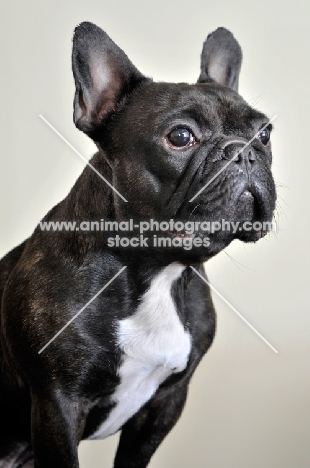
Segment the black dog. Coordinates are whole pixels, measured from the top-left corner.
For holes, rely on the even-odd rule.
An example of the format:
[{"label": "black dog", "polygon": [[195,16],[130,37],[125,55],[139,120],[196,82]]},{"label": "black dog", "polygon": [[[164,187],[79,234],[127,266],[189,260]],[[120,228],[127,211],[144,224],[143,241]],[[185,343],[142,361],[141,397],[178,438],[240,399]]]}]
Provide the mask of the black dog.
[{"label": "black dog", "polygon": [[[169,228],[165,234],[170,240],[191,241],[191,249],[170,243],[167,247],[155,247],[156,229],[148,236],[149,246],[121,248],[108,236],[112,233],[77,230],[49,232],[38,227],[30,238],[3,258],[0,264],[1,329],[0,436],[0,467],[78,468],[77,446],[82,439],[103,438],[122,430],[114,468],[144,468],[161,442],[178,420],[184,406],[189,381],[200,360],[211,344],[215,333],[215,316],[209,289],[191,266],[204,275],[202,263],[218,253],[235,238],[252,243],[265,234],[265,230],[206,230],[201,229],[200,222],[228,220],[234,222],[271,221],[275,205],[275,188],[271,172],[270,126],[267,117],[252,108],[236,93],[242,56],[240,47],[229,31],[220,28],[208,37],[202,52],[201,75],[196,85],[156,83],[142,75],[104,32],[91,23],[83,23],[76,29],[73,44],[73,70],[76,86],[74,105],[75,125],[97,143],[98,151],[90,163],[119,193],[105,183],[91,167],[86,167],[68,196],[47,214],[45,221],[135,221],[134,229],[125,233],[131,241],[136,234],[136,221],[197,221],[195,232]],[[71,323],[55,339],[55,335],[72,319]],[[252,139],[251,143],[241,152],[244,145]],[[112,282],[99,294],[105,285],[114,278]]]}]

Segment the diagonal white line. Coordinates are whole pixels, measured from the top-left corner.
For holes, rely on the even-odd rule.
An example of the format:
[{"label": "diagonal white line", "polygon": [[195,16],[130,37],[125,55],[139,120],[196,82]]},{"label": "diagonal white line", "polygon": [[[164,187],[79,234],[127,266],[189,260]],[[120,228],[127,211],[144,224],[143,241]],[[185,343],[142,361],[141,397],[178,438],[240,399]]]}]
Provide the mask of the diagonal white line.
[{"label": "diagonal white line", "polygon": [[268,123],[261,128],[254,136],[253,138],[249,140],[233,158],[226,164],[201,188],[188,202],[192,202],[200,193],[204,191],[206,187],[210,185],[218,176],[218,175],[226,169],[243,151],[257,138],[261,131],[265,129],[277,116],[276,114],[272,119],[270,119]]},{"label": "diagonal white line", "polygon": [[208,280],[201,275],[193,266],[191,266],[192,270],[213,290],[232,310],[259,336],[274,352],[278,354],[278,351],[272,346],[268,340],[261,335],[248,321],[248,320],[243,317],[242,314],[237,311],[216,289],[210,284]]},{"label": "diagonal white line", "polygon": [[86,304],[68,321],[65,326],[60,329],[46,345],[42,347],[38,353],[39,354],[40,354],[59,336],[76,318],[94,301],[111,283],[128,267],[124,266],[117,274],[113,276],[113,278],[109,280],[101,290],[94,295],[90,301]]},{"label": "diagonal white line", "polygon": [[65,137],[45,118],[40,114],[39,113],[39,117],[57,134],[74,152],[92,169],[109,187],[121,198],[126,202],[129,202],[106,178],[104,178],[97,169],[88,162],[86,158],[74,148],[72,144],[71,145]]}]

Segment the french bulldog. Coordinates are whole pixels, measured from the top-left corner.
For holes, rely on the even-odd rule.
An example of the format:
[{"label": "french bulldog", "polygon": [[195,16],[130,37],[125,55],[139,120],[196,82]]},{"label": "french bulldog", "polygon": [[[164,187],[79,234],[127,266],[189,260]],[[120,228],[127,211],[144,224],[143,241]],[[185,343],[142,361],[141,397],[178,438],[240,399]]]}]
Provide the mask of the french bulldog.
[{"label": "french bulldog", "polygon": [[[159,246],[154,242],[161,227],[147,233],[149,244],[121,246],[105,231],[42,229],[42,223],[36,228],[32,236],[5,256],[0,263],[1,328],[0,433],[0,467],[5,468],[79,468],[77,447],[83,439],[102,439],[121,430],[114,468],[145,468],[159,445],[176,423],[183,410],[192,374],[213,341],[217,323],[203,264],[236,239],[253,243],[266,234],[265,229],[203,230],[202,222],[268,222],[272,220],[276,197],[271,167],[270,125],[267,117],[248,105],[238,93],[238,83],[242,57],[241,47],[228,30],[221,28],[209,35],[203,46],[200,76],[196,84],[155,82],[141,73],[105,32],[92,23],[84,22],[74,30],[72,64],[76,89],[74,101],[74,124],[95,142],[98,149],[66,198],[53,208],[42,221],[46,224],[60,221],[89,222],[101,220],[120,223],[134,221],[134,229],[125,232],[129,241],[133,240],[140,222],[194,222],[194,231],[176,229],[172,223],[165,232],[166,238],[180,243]],[[190,249],[180,246],[185,240],[191,242]]]}]

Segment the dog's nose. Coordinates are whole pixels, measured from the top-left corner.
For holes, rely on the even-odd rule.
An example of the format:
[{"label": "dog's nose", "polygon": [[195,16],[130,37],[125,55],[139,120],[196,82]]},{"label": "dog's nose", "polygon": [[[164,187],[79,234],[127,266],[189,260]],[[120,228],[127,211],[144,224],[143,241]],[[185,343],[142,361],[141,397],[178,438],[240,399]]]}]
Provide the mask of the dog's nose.
[{"label": "dog's nose", "polygon": [[244,164],[248,167],[250,167],[255,163],[256,159],[255,153],[254,152],[252,148],[248,147],[246,147],[246,148],[242,150],[239,148],[234,149],[233,151],[234,155],[232,157],[234,158],[234,162],[238,164]]},{"label": "dog's nose", "polygon": [[229,137],[221,140],[217,146],[217,149],[222,152],[225,159],[232,160],[237,164],[241,166],[245,166],[246,170],[250,170],[256,161],[255,153],[251,146],[247,146],[247,141],[241,138]]}]

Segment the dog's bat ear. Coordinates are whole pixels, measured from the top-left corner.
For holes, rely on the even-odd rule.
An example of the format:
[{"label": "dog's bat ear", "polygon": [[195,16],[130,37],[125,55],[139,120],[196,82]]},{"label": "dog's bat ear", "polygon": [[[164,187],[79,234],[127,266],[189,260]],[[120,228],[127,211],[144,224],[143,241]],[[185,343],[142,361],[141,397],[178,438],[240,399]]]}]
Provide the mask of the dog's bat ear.
[{"label": "dog's bat ear", "polygon": [[240,46],[230,31],[221,27],[209,35],[204,43],[201,58],[201,73],[197,83],[200,83],[214,81],[220,84],[231,88],[236,91],[238,91],[239,76],[242,60],[242,52]]},{"label": "dog's bat ear", "polygon": [[89,22],[82,22],[75,30],[73,39],[72,66],[76,89],[74,101],[74,122],[79,129],[90,135],[103,123],[106,116],[115,109],[118,102],[145,78],[134,66],[123,51],[113,42],[105,32],[95,25]]}]

